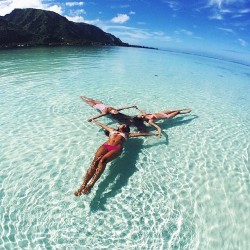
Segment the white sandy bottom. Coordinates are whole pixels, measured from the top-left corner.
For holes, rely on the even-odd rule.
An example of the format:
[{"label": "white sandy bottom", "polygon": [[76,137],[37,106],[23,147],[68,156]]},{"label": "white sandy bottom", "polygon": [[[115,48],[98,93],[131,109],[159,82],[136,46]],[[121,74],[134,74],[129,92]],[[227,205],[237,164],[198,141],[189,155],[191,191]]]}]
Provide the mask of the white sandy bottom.
[{"label": "white sandy bottom", "polygon": [[[160,55],[160,51],[132,50],[123,49],[88,51],[83,51],[72,48],[64,51],[54,49],[53,55],[46,49],[18,52],[12,60],[6,52],[5,65],[0,71],[2,75],[0,101],[1,122],[0,143],[1,163],[0,174],[0,249],[7,249],[205,249],[246,249],[249,244],[249,228],[247,224],[249,220],[249,155],[250,121],[249,116],[249,68],[208,59],[170,54]],[[86,119],[98,113],[80,100],[82,94],[101,100],[110,105],[118,107],[135,104],[149,112],[178,108],[191,107],[193,112],[186,115],[178,116],[170,121],[158,122],[163,130],[163,137],[132,139],[127,142],[122,157],[111,162],[89,196],[74,197],[73,192],[78,188],[98,146],[106,140],[104,133],[93,124],[87,123]],[[108,117],[99,120],[117,126]],[[37,53],[36,64],[32,63],[33,53]],[[135,114],[137,110],[129,110],[128,114]]]}]

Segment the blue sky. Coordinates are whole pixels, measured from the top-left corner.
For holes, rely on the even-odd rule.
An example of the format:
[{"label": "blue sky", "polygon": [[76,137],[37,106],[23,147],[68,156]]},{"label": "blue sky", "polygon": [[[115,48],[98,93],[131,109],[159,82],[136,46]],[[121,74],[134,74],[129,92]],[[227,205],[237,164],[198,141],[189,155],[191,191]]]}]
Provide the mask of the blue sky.
[{"label": "blue sky", "polygon": [[4,15],[16,8],[26,8],[30,7],[51,10],[56,12],[66,17],[70,20],[78,22],[86,22],[97,26],[105,31],[113,34],[118,37],[124,42],[131,44],[150,46],[161,48],[206,51],[216,53],[226,51],[230,53],[250,53],[250,0],[89,0],[81,1],[59,0],[0,0],[0,15]]}]

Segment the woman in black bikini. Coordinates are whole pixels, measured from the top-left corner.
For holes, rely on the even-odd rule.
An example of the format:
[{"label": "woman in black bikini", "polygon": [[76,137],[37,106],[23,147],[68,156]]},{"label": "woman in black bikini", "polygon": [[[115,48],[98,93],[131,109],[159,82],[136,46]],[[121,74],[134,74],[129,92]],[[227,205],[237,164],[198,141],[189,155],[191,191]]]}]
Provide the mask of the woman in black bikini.
[{"label": "woman in black bikini", "polygon": [[91,165],[87,171],[82,184],[79,189],[75,192],[75,196],[79,196],[83,194],[88,194],[91,190],[98,179],[99,179],[105,168],[107,163],[113,160],[118,157],[122,153],[123,145],[127,138],[133,137],[146,136],[150,136],[155,134],[147,133],[130,133],[130,128],[125,124],[119,126],[117,130],[107,126],[94,120],[92,121],[109,132],[109,139],[103,144],[97,150],[94,158]]}]

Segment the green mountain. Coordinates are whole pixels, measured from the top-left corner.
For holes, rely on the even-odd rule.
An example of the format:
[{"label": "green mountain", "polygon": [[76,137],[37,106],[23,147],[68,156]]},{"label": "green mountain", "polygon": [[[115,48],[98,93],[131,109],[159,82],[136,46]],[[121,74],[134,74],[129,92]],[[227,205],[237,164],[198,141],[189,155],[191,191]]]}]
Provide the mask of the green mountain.
[{"label": "green mountain", "polygon": [[84,45],[109,45],[128,46],[128,44],[124,43],[118,38],[111,34],[105,32],[96,26],[83,23],[75,23],[56,13],[49,11],[27,8],[29,9],[15,9],[10,13],[0,18],[0,46],[5,47],[19,45],[63,45],[67,44]]},{"label": "green mountain", "polygon": [[12,24],[0,17],[0,45],[5,44],[26,43],[29,42],[33,39],[33,34],[32,34],[17,26]]}]

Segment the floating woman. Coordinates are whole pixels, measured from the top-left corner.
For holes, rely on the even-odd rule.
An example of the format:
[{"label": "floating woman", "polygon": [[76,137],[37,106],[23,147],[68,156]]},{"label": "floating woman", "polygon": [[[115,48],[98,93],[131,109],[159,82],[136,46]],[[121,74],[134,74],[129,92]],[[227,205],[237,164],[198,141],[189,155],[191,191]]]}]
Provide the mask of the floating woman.
[{"label": "floating woman", "polygon": [[87,120],[90,122],[94,120],[103,116],[110,115],[112,119],[119,123],[120,124],[125,124],[129,126],[133,126],[136,127],[139,132],[147,132],[147,126],[142,122],[144,121],[140,120],[133,119],[133,116],[130,116],[122,113],[119,111],[131,108],[137,108],[137,106],[133,105],[120,108],[116,108],[109,106],[108,106],[101,102],[85,96],[80,96],[81,99],[85,102],[92,107],[97,109],[101,114],[98,115]]},{"label": "floating woman", "polygon": [[[101,102],[85,96],[80,96],[81,99],[92,107],[97,109],[101,114],[92,118],[88,119],[88,121],[91,121],[98,118],[108,114],[115,115],[116,115],[122,110],[132,108],[136,108],[136,106],[135,105],[131,106],[128,106],[120,108],[117,109],[110,106],[108,106]],[[128,118],[130,118],[129,115]]]},{"label": "floating woman", "polygon": [[105,169],[108,162],[109,162],[121,155],[123,147],[124,142],[129,138],[133,137],[146,136],[151,136],[156,134],[146,133],[130,133],[130,127],[125,124],[119,126],[117,130],[108,126],[97,121],[93,120],[93,122],[100,126],[109,132],[109,139],[98,148],[96,152],[93,160],[91,165],[87,171],[82,184],[79,189],[75,192],[75,196],[79,196],[83,194],[89,194],[94,185],[101,175]]},{"label": "floating woman", "polygon": [[191,111],[191,109],[182,109],[169,111],[169,110],[162,111],[154,113],[147,113],[142,110],[140,110],[136,105],[136,108],[142,113],[133,118],[135,120],[139,120],[144,121],[151,125],[155,127],[157,131],[157,134],[160,138],[161,134],[161,129],[156,123],[155,125],[155,121],[165,119],[170,119],[180,114],[184,114],[192,112]]}]

